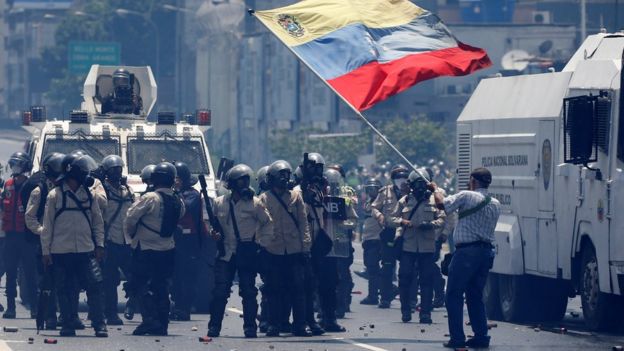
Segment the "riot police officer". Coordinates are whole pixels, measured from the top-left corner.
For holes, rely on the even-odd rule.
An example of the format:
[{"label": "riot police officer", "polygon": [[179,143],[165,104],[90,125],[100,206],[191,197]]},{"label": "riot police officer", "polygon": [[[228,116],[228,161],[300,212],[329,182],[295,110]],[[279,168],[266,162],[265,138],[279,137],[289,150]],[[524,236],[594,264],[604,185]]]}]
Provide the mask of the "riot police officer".
[{"label": "riot police officer", "polygon": [[108,337],[103,315],[102,290],[102,275],[99,265],[104,256],[104,225],[99,204],[89,187],[94,182],[89,173],[97,168],[95,161],[88,155],[71,154],[64,157],[62,165],[64,171],[59,185],[50,191],[46,204],[43,221],[43,229],[41,234],[42,260],[46,266],[53,264],[54,276],[63,322],[60,336],[75,336],[76,325],[73,321],[77,315],[78,299],[81,288],[86,288],[91,321],[97,337]]},{"label": "riot police officer", "polygon": [[132,238],[133,257],[132,266],[133,272],[132,277],[140,304],[142,323],[133,331],[133,335],[167,335],[168,329],[170,304],[168,286],[174,268],[175,242],[173,236],[179,220],[184,214],[184,203],[173,191],[176,175],[176,169],[173,164],[166,162],[160,162],[154,169],[150,178],[156,190],[145,194],[129,208],[124,226],[127,234]]},{"label": "riot police officer", "polygon": [[62,175],[62,163],[65,155],[57,152],[47,155],[42,162],[42,171],[45,178],[37,180],[38,182],[29,194],[25,218],[26,225],[31,232],[38,236],[39,242],[37,246],[37,266],[39,273],[39,299],[48,298],[43,307],[47,310],[45,311],[38,310],[38,319],[45,321],[45,328],[49,330],[55,330],[57,325],[57,319],[56,312],[57,308],[56,293],[51,266],[47,267],[43,266],[40,241],[40,237],[43,230],[43,221],[45,206],[49,192],[58,184],[57,179]]},{"label": "riot police officer", "polygon": [[125,69],[119,68],[112,74],[113,92],[109,95],[103,98],[102,105],[102,114],[110,113],[129,114],[139,115],[142,109],[142,98],[134,92],[131,80],[131,74]]},{"label": "riot police officer", "polygon": [[1,197],[2,201],[2,229],[6,233],[4,255],[6,274],[6,286],[7,306],[2,318],[12,319],[16,317],[15,299],[17,295],[17,277],[18,267],[21,263],[26,279],[22,287],[26,292],[25,297],[31,309],[31,318],[35,318],[37,306],[35,302],[37,297],[36,270],[36,250],[38,241],[36,236],[27,229],[24,216],[26,201],[21,197],[22,188],[28,178],[26,174],[31,171],[32,165],[30,156],[23,152],[16,152],[10,157],[8,164],[11,170],[11,176],[5,183]]},{"label": "riot police officer", "polygon": [[308,223],[307,222],[305,205],[299,192],[289,190],[290,180],[292,169],[288,162],[280,160],[271,164],[266,175],[270,189],[259,197],[273,218],[273,232],[264,234],[258,233],[258,243],[266,250],[267,272],[267,291],[269,314],[269,325],[266,336],[278,336],[280,332],[278,325],[280,321],[282,312],[281,308],[282,296],[287,295],[292,298],[293,322],[292,333],[297,336],[311,336],[305,327],[305,292],[304,274],[305,256],[309,255],[311,242]]},{"label": "riot police officer", "polygon": [[151,164],[144,167],[141,172],[140,177],[142,181],[142,183],[146,185],[146,189],[145,190],[142,194],[144,194],[148,192],[153,191],[153,185],[151,182],[151,175],[155,169],[156,165]]},{"label": "riot police officer", "polygon": [[402,319],[403,323],[411,321],[411,289],[414,277],[414,270],[418,270],[422,300],[420,314],[420,324],[432,324],[431,315],[433,297],[434,261],[435,244],[437,230],[444,226],[445,214],[437,209],[432,194],[427,188],[430,178],[423,168],[410,173],[408,180],[410,193],[400,199],[390,219],[397,227],[395,242],[401,242],[400,249],[399,283]]},{"label": "riot police officer", "polygon": [[189,167],[184,162],[177,162],[174,164],[177,174],[175,187],[185,206],[185,212],[179,223],[179,230],[174,234],[175,244],[175,264],[172,289],[172,298],[174,302],[174,307],[170,316],[170,320],[186,321],[190,320],[191,307],[195,297],[195,290],[202,243],[202,238],[208,234],[203,219],[203,206],[200,193],[192,187],[197,181],[191,174]]},{"label": "riot police officer", "polygon": [[[120,270],[129,281],[131,281],[131,266],[132,252],[129,242],[124,233],[123,226],[127,211],[135,199],[132,191],[125,183],[122,173],[124,163],[120,156],[110,154],[103,159],[101,165],[104,177],[103,185],[107,199],[107,205],[103,211],[105,234],[106,252],[107,254],[103,266],[104,282],[105,314],[108,325],[123,325],[123,321],[119,317],[117,313],[118,299],[117,289],[120,282]],[[131,298],[128,302],[130,306],[133,302]],[[131,290],[127,294],[132,297]]]},{"label": "riot police officer", "polygon": [[268,236],[272,235],[273,230],[271,218],[267,210],[258,198],[254,196],[254,190],[249,186],[253,171],[246,164],[238,164],[231,168],[225,176],[229,193],[216,199],[215,206],[218,217],[224,232],[222,232],[226,254],[215,261],[215,286],[213,290],[213,297],[210,307],[210,321],[208,325],[208,337],[219,337],[225,309],[235,274],[239,276],[239,294],[242,299],[244,324],[243,326],[245,338],[256,338],[256,317],[258,308],[257,301],[257,291],[255,284],[258,260],[257,254],[258,248],[256,241],[257,237]]},{"label": "riot police officer", "polygon": [[363,258],[364,264],[368,273],[368,294],[360,303],[366,305],[376,305],[379,303],[380,269],[380,241],[379,234],[382,228],[376,219],[372,216],[372,206],[373,202],[377,197],[382,185],[378,179],[374,178],[369,178],[364,186],[367,198],[364,207],[365,217],[362,232],[362,238]]},{"label": "riot police officer", "polygon": [[393,248],[396,228],[394,223],[389,220],[398,201],[403,196],[408,192],[407,180],[409,173],[408,169],[405,165],[399,164],[391,168],[390,175],[392,183],[382,187],[376,199],[372,204],[372,215],[378,222],[383,229],[380,234],[382,267],[380,274],[380,299],[379,308],[389,308],[397,292],[395,287],[392,283],[393,276],[396,268],[396,256],[394,246]]},{"label": "riot police officer", "polygon": [[258,188],[257,195],[263,194],[262,193],[269,190],[269,187],[267,181],[267,171],[269,167],[268,165],[260,168],[258,170],[256,174],[256,179],[258,186]]}]

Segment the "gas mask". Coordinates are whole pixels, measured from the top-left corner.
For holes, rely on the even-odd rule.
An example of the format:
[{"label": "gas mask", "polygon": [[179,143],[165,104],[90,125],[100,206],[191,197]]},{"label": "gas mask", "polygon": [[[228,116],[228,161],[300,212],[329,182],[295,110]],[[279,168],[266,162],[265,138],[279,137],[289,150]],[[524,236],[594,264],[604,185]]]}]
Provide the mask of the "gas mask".
[{"label": "gas mask", "polygon": [[122,171],[121,167],[114,167],[109,169],[106,173],[106,177],[111,183],[118,184],[121,182],[122,176]]},{"label": "gas mask", "polygon": [[23,173],[23,167],[20,165],[13,165],[15,166],[11,166],[11,174],[14,175],[19,175]]},{"label": "gas mask", "polygon": [[425,182],[419,181],[414,183],[410,186],[412,193],[416,199],[420,201],[421,200],[431,195],[431,192],[427,189],[427,185]]},{"label": "gas mask", "polygon": [[398,179],[393,179],[393,184],[399,189],[401,189],[407,181],[407,179],[405,178],[396,178]]},{"label": "gas mask", "polygon": [[374,200],[377,196],[379,192],[379,190],[378,188],[368,187],[366,189],[366,193],[367,197]]},{"label": "gas mask", "polygon": [[330,183],[328,187],[329,191],[328,190],[329,195],[334,196],[339,196],[340,194],[340,184],[338,183]]},{"label": "gas mask", "polygon": [[244,176],[235,180],[233,186],[231,190],[239,194],[241,198],[248,200],[252,199],[255,193],[254,189],[250,187],[250,179],[248,176]]}]

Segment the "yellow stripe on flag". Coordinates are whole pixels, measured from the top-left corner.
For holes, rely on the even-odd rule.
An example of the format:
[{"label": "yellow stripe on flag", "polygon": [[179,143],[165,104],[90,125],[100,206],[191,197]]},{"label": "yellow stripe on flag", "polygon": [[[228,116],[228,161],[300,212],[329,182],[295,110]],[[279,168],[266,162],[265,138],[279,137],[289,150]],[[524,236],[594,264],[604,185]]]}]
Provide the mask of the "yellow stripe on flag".
[{"label": "yellow stripe on flag", "polygon": [[281,40],[287,45],[291,47],[309,42],[348,25],[360,23],[370,28],[379,28],[400,26],[408,23],[426,11],[407,0],[305,0],[289,6],[263,11],[256,11],[255,15]]}]

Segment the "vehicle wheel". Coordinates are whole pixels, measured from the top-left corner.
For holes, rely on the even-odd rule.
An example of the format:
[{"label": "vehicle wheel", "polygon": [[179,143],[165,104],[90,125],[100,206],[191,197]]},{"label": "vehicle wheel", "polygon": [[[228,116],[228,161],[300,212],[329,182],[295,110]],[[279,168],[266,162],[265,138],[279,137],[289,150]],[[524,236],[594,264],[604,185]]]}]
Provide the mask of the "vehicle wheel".
[{"label": "vehicle wheel", "polygon": [[504,320],[508,322],[518,322],[525,321],[531,318],[532,313],[529,313],[531,301],[529,297],[526,281],[526,277],[501,274],[500,273],[498,281],[499,297],[501,313]]},{"label": "vehicle wheel", "polygon": [[617,302],[614,295],[604,293],[600,291],[598,266],[595,252],[592,246],[584,249],[582,257],[581,273],[580,278],[580,293],[585,323],[590,330],[603,330],[612,329],[616,326],[618,309],[614,308]]},{"label": "vehicle wheel", "polygon": [[502,314],[500,304],[498,274],[494,273],[489,273],[483,293],[483,297],[486,308],[487,315],[489,319],[494,320],[502,320]]}]

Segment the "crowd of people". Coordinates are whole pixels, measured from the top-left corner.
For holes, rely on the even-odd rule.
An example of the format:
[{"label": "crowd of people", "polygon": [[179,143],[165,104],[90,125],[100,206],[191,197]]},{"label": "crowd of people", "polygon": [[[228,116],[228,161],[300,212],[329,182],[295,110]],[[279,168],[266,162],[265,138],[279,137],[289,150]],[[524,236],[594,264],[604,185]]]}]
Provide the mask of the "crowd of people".
[{"label": "crowd of people", "polygon": [[[167,335],[169,320],[190,320],[201,247],[205,240],[215,240],[218,248],[214,268],[214,281],[207,337],[220,337],[225,310],[236,276],[243,307],[243,333],[246,338],[256,338],[259,331],[269,336],[284,334],[307,336],[345,332],[338,320],[350,312],[354,237],[360,234],[366,271],[357,273],[368,279],[368,292],[360,303],[388,309],[398,294],[402,321],[408,323],[416,310],[421,324],[432,324],[431,310],[448,305],[451,339],[446,347],[489,345],[486,327],[483,331],[479,287],[487,274],[487,260],[481,260],[478,271],[464,272],[462,282],[452,278],[453,262],[449,269],[449,287],[445,298],[445,282],[438,264],[443,243],[455,236],[453,247],[492,251],[493,227],[483,233],[465,222],[488,209],[487,220],[498,216],[498,203],[485,191],[492,180],[488,170],[476,169],[471,176],[471,190],[447,197],[439,183],[448,189],[451,177],[442,164],[431,161],[426,168],[410,168],[401,164],[379,167],[371,174],[356,172],[362,184],[354,187],[347,184],[348,175],[340,164],[327,164],[320,153],[305,153],[302,164],[294,169],[287,161],[279,160],[254,172],[248,165],[236,164],[224,174],[225,193],[213,200],[193,187],[199,180],[205,190],[203,176],[195,177],[182,161],[146,166],[140,174],[147,190],[139,196],[125,183],[123,159],[116,155],[106,156],[99,164],[81,150],[66,155],[55,153],[44,156],[40,171],[31,175],[32,165],[29,155],[18,151],[8,160],[12,176],[5,182],[2,194],[3,260],[7,283],[7,305],[2,318],[16,318],[17,266],[24,272],[20,290],[40,328],[55,329],[60,325],[60,336],[72,336],[85,327],[78,315],[79,292],[86,291],[90,321],[97,337],[107,337],[107,326],[124,324],[118,313],[118,287],[124,274],[127,299],[123,317],[131,321],[138,310],[143,318],[133,335]],[[475,337],[467,342],[456,326],[462,322],[464,292],[470,309],[475,310]],[[257,180],[257,190],[250,187],[253,179]],[[259,291],[256,286],[258,276],[262,282]],[[398,264],[398,286],[394,284]],[[457,236],[462,229],[469,234]]]}]

